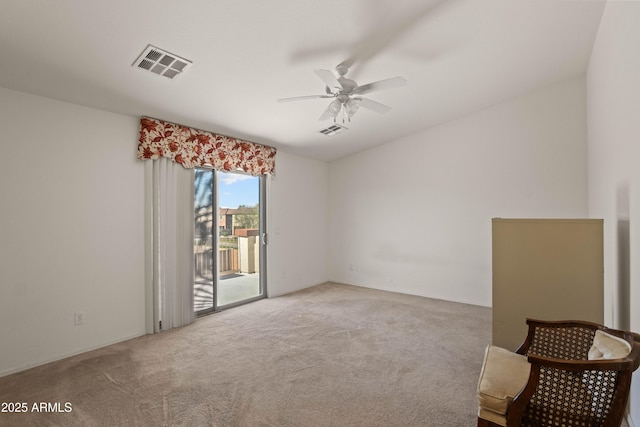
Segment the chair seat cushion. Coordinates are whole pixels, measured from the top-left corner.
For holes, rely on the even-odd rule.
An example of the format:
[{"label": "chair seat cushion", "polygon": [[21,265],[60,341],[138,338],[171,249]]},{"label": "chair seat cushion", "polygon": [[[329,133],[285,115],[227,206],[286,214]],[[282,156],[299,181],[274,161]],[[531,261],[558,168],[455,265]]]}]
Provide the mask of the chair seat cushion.
[{"label": "chair seat cushion", "polygon": [[489,345],[486,350],[484,361],[479,380],[477,389],[478,401],[480,408],[494,412],[498,414],[505,415],[509,406],[513,399],[527,384],[531,368],[526,356],[515,353],[497,346]]}]

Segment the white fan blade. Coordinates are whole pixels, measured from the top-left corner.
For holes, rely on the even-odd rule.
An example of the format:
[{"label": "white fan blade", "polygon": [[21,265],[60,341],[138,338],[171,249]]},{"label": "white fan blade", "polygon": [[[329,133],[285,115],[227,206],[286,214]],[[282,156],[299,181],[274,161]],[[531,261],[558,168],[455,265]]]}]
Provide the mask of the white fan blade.
[{"label": "white fan blade", "polygon": [[364,94],[369,92],[389,89],[396,88],[407,85],[407,80],[402,77],[395,77],[359,86],[352,91],[351,94]]},{"label": "white fan blade", "polygon": [[319,78],[320,77],[330,89],[336,89],[340,90],[344,88],[343,87],[335,76],[332,71],[320,69],[313,70]]},{"label": "white fan blade", "polygon": [[308,96],[302,96],[286,98],[282,98],[277,100],[279,102],[286,102],[302,100],[314,99],[323,98],[334,98],[334,96],[332,95],[310,95]]},{"label": "white fan blade", "polygon": [[366,98],[362,98],[358,97],[359,98],[352,98],[357,101],[358,101],[358,105],[378,113],[385,113],[392,109],[391,107],[372,100]]},{"label": "white fan blade", "polygon": [[363,38],[353,45],[351,57],[341,62],[340,65],[350,68],[356,63],[363,63],[375,56],[392,44],[406,36],[408,32],[423,20],[426,16],[444,12],[444,5],[450,6],[451,1],[437,0],[436,3],[432,2],[425,7],[410,14],[405,18],[392,23],[386,27],[378,29],[374,32]]},{"label": "white fan blade", "polygon": [[329,105],[322,114],[319,118],[320,121],[328,119],[334,117],[331,111],[331,105]]}]

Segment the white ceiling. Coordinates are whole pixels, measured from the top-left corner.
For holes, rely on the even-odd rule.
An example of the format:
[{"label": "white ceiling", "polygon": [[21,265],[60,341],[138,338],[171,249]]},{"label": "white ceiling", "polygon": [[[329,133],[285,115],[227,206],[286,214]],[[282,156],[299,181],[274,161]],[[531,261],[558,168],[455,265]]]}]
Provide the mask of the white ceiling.
[{"label": "white ceiling", "polygon": [[[277,147],[291,153],[329,161],[410,134],[534,89],[585,72],[605,1],[557,0],[164,0],[3,0],[0,9],[0,86],[132,116],[149,116]],[[359,56],[369,57],[356,63],[347,75],[361,84],[396,76],[407,78],[407,86],[365,96],[393,107],[386,115],[360,108],[344,133],[331,137],[318,133],[333,122],[317,120],[331,100],[318,99],[284,103],[275,102],[278,98],[322,94],[325,86],[312,70],[333,69],[340,61]],[[194,61],[186,73],[172,81],[131,66],[148,43]]]}]

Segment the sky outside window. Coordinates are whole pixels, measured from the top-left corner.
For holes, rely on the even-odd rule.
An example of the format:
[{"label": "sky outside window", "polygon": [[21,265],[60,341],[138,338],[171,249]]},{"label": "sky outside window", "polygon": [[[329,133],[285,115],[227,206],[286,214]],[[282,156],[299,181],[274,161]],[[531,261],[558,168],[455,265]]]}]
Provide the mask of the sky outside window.
[{"label": "sky outside window", "polygon": [[218,172],[218,187],[219,189],[218,200],[220,208],[236,208],[241,205],[248,206],[256,206],[259,202],[259,177],[235,173]]}]

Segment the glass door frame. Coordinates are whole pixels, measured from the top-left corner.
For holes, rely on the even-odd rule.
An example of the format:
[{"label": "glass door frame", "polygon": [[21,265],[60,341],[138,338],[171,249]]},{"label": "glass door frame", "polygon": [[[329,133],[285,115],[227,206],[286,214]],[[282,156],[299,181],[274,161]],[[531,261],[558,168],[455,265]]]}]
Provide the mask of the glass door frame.
[{"label": "glass door frame", "polygon": [[258,234],[259,242],[259,269],[258,273],[259,287],[259,294],[253,297],[248,298],[222,305],[218,305],[218,294],[220,278],[219,273],[219,251],[220,237],[218,221],[219,221],[218,172],[224,173],[247,174],[242,171],[218,171],[214,169],[204,167],[200,169],[212,172],[211,188],[212,200],[212,221],[213,221],[211,233],[212,241],[212,306],[201,310],[196,311],[196,316],[199,317],[263,299],[267,297],[267,248],[268,244],[267,221],[267,183],[267,179],[266,175],[261,175],[257,176],[259,185],[259,228]]}]

